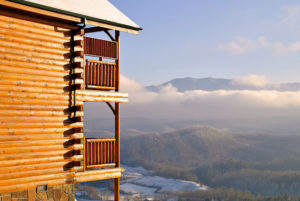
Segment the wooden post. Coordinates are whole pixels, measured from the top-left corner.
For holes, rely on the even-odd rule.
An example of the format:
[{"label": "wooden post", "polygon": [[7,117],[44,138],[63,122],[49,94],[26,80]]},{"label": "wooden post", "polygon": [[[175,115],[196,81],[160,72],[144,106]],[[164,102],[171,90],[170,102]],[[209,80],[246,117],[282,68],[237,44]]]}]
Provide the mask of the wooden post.
[{"label": "wooden post", "polygon": [[[120,167],[120,103],[115,103],[115,137],[116,141],[115,148],[116,149],[115,154],[116,167]],[[120,33],[119,31],[115,31],[115,38],[118,44],[116,66],[117,70],[116,77],[116,88],[115,90],[119,92],[119,84],[120,72],[119,68],[120,64]],[[115,201],[119,201],[120,199],[120,178],[116,178],[114,181],[114,199]]]}]

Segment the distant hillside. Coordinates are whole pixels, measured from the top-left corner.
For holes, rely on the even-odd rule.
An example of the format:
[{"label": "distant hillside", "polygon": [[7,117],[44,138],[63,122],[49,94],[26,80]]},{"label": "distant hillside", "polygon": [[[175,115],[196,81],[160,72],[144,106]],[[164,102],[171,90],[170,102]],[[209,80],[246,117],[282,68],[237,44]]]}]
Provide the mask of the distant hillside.
[{"label": "distant hillside", "polygon": [[144,134],[140,136],[133,136],[123,137],[121,149],[123,163],[131,165],[143,166],[154,171],[158,174],[164,176],[199,181],[209,186],[216,188],[224,186],[244,190],[250,190],[254,193],[260,193],[266,195],[272,195],[288,193],[300,195],[300,173],[299,169],[300,165],[300,148],[298,145],[300,142],[300,136],[292,135],[245,134],[232,133],[226,130],[222,130],[203,126],[195,126],[171,132],[163,133]]},{"label": "distant hillside", "polygon": [[122,139],[123,149],[122,148],[123,161],[136,163],[135,161],[143,162],[152,161],[152,162],[170,164],[179,167],[190,168],[204,163],[217,161],[229,156],[228,154],[242,148],[246,145],[235,140],[233,136],[227,135],[226,131],[221,130],[210,127],[195,126],[183,129],[177,131],[160,134],[156,133],[139,136],[130,137]]},{"label": "distant hillside", "polygon": [[183,92],[189,90],[204,90],[208,91],[221,90],[248,90],[267,89],[271,90],[288,91],[296,91],[300,90],[300,83],[291,83],[273,84],[269,84],[266,86],[262,88],[258,88],[258,87],[235,84],[232,84],[233,79],[214,78],[210,77],[204,78],[195,78],[187,77],[185,78],[179,78],[173,79],[162,84],[158,85],[147,86],[146,88],[151,91],[156,92],[158,92],[160,88],[169,84],[171,84],[179,90],[177,91]]}]

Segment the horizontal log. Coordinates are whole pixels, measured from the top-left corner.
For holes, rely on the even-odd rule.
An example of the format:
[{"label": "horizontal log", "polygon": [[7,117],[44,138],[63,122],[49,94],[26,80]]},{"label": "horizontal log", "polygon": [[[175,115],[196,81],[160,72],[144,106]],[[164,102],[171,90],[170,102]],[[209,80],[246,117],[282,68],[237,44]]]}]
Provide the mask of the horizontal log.
[{"label": "horizontal log", "polygon": [[83,133],[83,128],[82,130],[83,124],[81,123],[80,122],[81,126],[74,126],[76,125],[69,126],[57,127],[49,128],[42,127],[34,128],[0,128],[0,138],[2,134],[3,135],[7,135],[9,134],[14,136],[17,135],[25,135],[29,134],[33,135],[38,134],[53,134],[55,133],[62,134],[62,133],[66,135],[67,136],[76,133]]},{"label": "horizontal log", "polygon": [[[67,155],[71,155],[73,151],[67,150],[54,150],[56,151],[38,152],[27,153],[23,153],[15,154],[17,153],[11,154],[4,154],[0,156],[0,160],[11,160],[26,159],[39,158],[52,157],[56,157],[60,156],[61,157]],[[67,158],[66,156],[65,158]]]},{"label": "horizontal log", "polygon": [[1,79],[5,79],[22,80],[37,81],[46,82],[44,81],[48,82],[61,83],[66,84],[67,87],[69,84],[69,80],[66,80],[62,77],[52,77],[36,75],[22,74],[21,72],[15,73],[5,72],[1,72],[0,77]]},{"label": "horizontal log", "polygon": [[16,153],[14,154],[23,153],[27,153],[38,152],[60,150],[68,150],[70,151],[75,150],[79,150],[83,149],[83,145],[81,144],[76,144],[68,146],[62,145],[49,145],[37,146],[25,147],[1,148],[0,153],[1,154],[9,154]]},{"label": "horizontal log", "polygon": [[4,104],[0,104],[0,114],[4,116],[14,116],[15,114],[20,115],[29,114],[27,115],[34,116],[62,116],[67,115],[75,111],[77,111],[78,116],[83,116],[83,105],[78,105],[74,107],[58,106],[37,105],[21,105],[23,104],[18,105]]},{"label": "horizontal log", "polygon": [[31,116],[27,115],[29,116],[0,116],[0,126],[4,126],[8,123],[32,123],[36,122],[45,123],[49,122],[50,123],[61,122],[65,122],[67,123],[72,121],[73,120],[67,117],[69,116]]},{"label": "horizontal log", "polygon": [[[5,108],[1,108],[1,104],[0,106],[0,120],[4,116],[12,116],[25,117],[25,118],[29,116],[32,117],[34,116],[39,117],[63,117],[68,118],[74,111],[66,109],[61,111],[53,110],[50,108],[46,111],[28,110],[16,110],[16,108],[13,109],[15,110],[10,110],[14,107],[9,108],[11,109]],[[81,111],[77,109],[77,116],[83,116],[83,112],[81,109]],[[79,106],[78,108],[80,108]]]},{"label": "horizontal log", "polygon": [[63,60],[65,61],[60,60],[60,61],[52,59],[46,58],[39,58],[35,57],[32,55],[14,54],[14,52],[12,51],[6,51],[5,49],[1,48],[0,49],[1,56],[0,59],[10,60],[14,60],[19,61],[33,63],[41,64],[45,64],[57,66],[64,66],[69,65],[69,59]]},{"label": "horizontal log", "polygon": [[15,32],[19,32],[30,33],[40,35],[41,38],[55,38],[65,40],[65,39],[69,39],[70,40],[71,31],[69,30],[56,28],[58,29],[56,31],[54,26],[52,30],[46,29],[42,29],[38,27],[32,26],[28,26],[28,23],[25,25],[21,23],[19,23],[11,22],[7,20],[3,20],[3,18],[1,18],[0,21],[0,27],[4,29],[8,29],[13,31]]},{"label": "horizontal log", "polygon": [[72,157],[66,159],[66,158],[62,156],[52,157],[39,158],[29,159],[10,160],[8,161],[0,161],[0,167],[9,167],[14,166],[31,165],[36,164],[47,163],[54,162],[52,163],[59,162],[63,162],[79,161],[83,160],[83,156],[81,155],[77,155]]},{"label": "horizontal log", "polygon": [[[3,33],[5,33],[9,35],[20,35],[24,37],[24,38],[28,38],[33,40],[37,40],[38,39],[42,41],[50,42],[55,43],[62,43],[70,41],[70,37],[66,37],[52,36],[40,33],[34,32],[30,33],[30,32],[25,30],[21,28],[13,27],[8,27],[5,23],[1,22],[0,23],[0,27]],[[53,33],[55,32],[50,32]]]},{"label": "horizontal log", "polygon": [[48,88],[52,88],[61,89],[67,86],[69,86],[64,83],[57,83],[53,82],[39,81],[27,80],[23,80],[5,79],[0,79],[0,85],[20,86],[25,87],[36,87],[43,88],[41,87]]},{"label": "horizontal log", "polygon": [[43,181],[54,179],[57,179],[70,178],[74,177],[75,173],[73,172],[68,172],[66,171],[65,173],[51,174],[47,175],[43,175],[27,177],[15,179],[10,179],[3,181],[4,180],[0,180],[0,188],[1,186],[14,185],[28,183],[34,182]]},{"label": "horizontal log", "polygon": [[[33,182],[31,179],[30,183],[20,184],[5,186],[0,187],[0,192],[2,193],[6,192],[17,191],[34,188],[39,185],[45,185],[52,186],[71,183],[76,183],[90,181],[108,179],[116,178],[120,178],[121,176],[122,170],[120,171],[113,171],[108,174],[104,173],[97,171],[87,171],[93,173],[88,176],[81,174],[77,174],[82,172],[80,172],[69,174],[67,173],[64,177],[66,178],[62,179],[58,179],[44,178],[42,178],[47,180],[45,181],[37,181]],[[54,176],[54,178],[60,177],[62,176]],[[75,178],[74,176],[75,173]]]},{"label": "horizontal log", "polygon": [[51,145],[62,145],[70,141],[67,137],[66,139],[57,139],[41,140],[37,140],[19,141],[0,141],[0,148],[4,148],[15,147],[13,148],[20,147],[34,146]]},{"label": "horizontal log", "polygon": [[54,51],[57,49],[57,50],[64,51],[68,51],[68,50],[70,47],[68,45],[69,42],[60,43],[56,43],[44,41],[36,39],[32,39],[25,37],[25,39],[21,33],[17,34],[19,33],[12,34],[14,35],[9,34],[7,30],[1,30],[0,28],[0,39],[14,42],[13,41],[23,44],[31,45],[40,47],[44,47],[50,50],[50,49]]},{"label": "horizontal log", "polygon": [[49,128],[59,128],[70,127],[68,128],[83,126],[83,123],[81,122],[72,123],[56,122],[44,122],[46,123],[42,122],[43,123],[39,122],[30,123],[24,122],[17,122],[13,123],[10,123],[0,124],[0,130],[2,130],[1,128],[5,129],[5,128],[10,130],[12,133],[14,129],[19,128],[40,128],[44,129]]},{"label": "horizontal log", "polygon": [[73,162],[67,161],[63,161],[63,162],[39,163],[41,164],[26,165],[12,166],[8,168],[6,167],[0,167],[0,174],[13,174],[17,172],[27,171],[38,170],[53,168],[57,168],[70,166],[69,165]]},{"label": "horizontal log", "polygon": [[[67,106],[63,106],[57,105],[59,106],[45,105],[29,105],[21,104],[17,105],[7,104],[0,104],[0,110],[21,110],[38,111],[44,111],[51,112],[68,110],[70,108]],[[82,109],[81,111],[83,111]]]},{"label": "horizontal log", "polygon": [[7,47],[2,47],[4,46],[0,45],[0,52],[3,54],[13,54],[22,56],[26,56],[28,61],[29,60],[31,59],[34,60],[43,60],[48,62],[54,62],[62,64],[66,64],[67,61],[68,63],[70,59],[70,55],[69,54],[63,55],[55,55],[47,53],[43,53],[25,50]]},{"label": "horizontal log", "polygon": [[1,59],[0,62],[1,65],[4,66],[16,67],[29,69],[36,70],[44,70],[52,72],[57,72],[69,74],[71,71],[71,69],[69,65],[61,66],[56,66],[49,64],[41,64],[33,63],[26,61],[19,61],[15,60]]},{"label": "horizontal log", "polygon": [[8,180],[20,178],[36,176],[42,175],[55,174],[67,172],[75,172],[75,170],[73,169],[68,169],[66,170],[62,167],[58,168],[53,168],[38,170],[25,171],[20,172],[16,172],[13,174],[0,174],[0,181],[3,180]]},{"label": "horizontal log", "polygon": [[[5,97],[12,98],[34,99],[41,100],[45,100],[52,101],[50,100],[59,101],[65,101],[67,102],[72,100],[72,95],[70,92],[66,93],[63,92],[63,90],[50,88],[50,89],[45,88],[41,88],[23,87],[16,86],[10,87],[12,86],[5,86],[9,89],[6,90],[2,90],[6,87],[2,85],[0,85],[0,97],[5,98]],[[44,92],[46,92],[51,92],[48,94]],[[38,91],[33,91],[33,90],[37,90]]]},{"label": "horizontal log", "polygon": [[51,20],[42,18],[32,17],[31,15],[27,15],[23,13],[12,12],[4,8],[5,9],[0,9],[0,12],[2,20],[8,19],[10,22],[14,22],[20,24],[28,26],[32,26],[37,27],[48,30],[61,30],[78,29],[78,26],[71,25],[64,23],[59,22],[56,20]]},{"label": "horizontal log", "polygon": [[26,98],[19,98],[17,99],[12,97],[10,98],[0,97],[0,104],[25,104],[42,105],[56,105],[65,106],[69,106],[69,103],[67,101],[63,101],[47,100],[30,99]]},{"label": "horizontal log", "polygon": [[26,43],[26,40],[25,43],[3,39],[0,38],[1,46],[4,47],[10,48],[27,51],[32,52],[37,52],[51,54],[61,56],[67,54],[69,54],[70,50],[70,48],[67,48],[64,50],[49,48],[46,46],[38,46]]},{"label": "horizontal log", "polygon": [[62,133],[53,134],[49,133],[46,134],[37,134],[25,135],[27,134],[19,135],[8,135],[0,134],[0,142],[8,142],[27,140],[25,141],[38,140],[46,140],[57,139],[55,140],[64,139],[70,139],[68,140],[75,139],[82,139],[83,137],[83,133],[78,133],[74,134],[66,135]]}]

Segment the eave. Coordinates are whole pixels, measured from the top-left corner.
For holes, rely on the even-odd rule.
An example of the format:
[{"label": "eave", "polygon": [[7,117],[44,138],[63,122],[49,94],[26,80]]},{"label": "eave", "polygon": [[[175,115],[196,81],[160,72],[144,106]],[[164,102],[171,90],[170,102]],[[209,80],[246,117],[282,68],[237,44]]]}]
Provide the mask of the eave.
[{"label": "eave", "polygon": [[141,29],[142,31],[142,28],[133,27],[126,25],[113,22],[105,20],[99,19],[89,16],[87,16],[58,9],[41,5],[33,3],[20,0],[0,0],[0,5],[28,12],[46,16],[47,17],[51,17],[60,19],[73,22],[76,23],[81,23],[83,18],[84,18],[86,19],[86,23],[91,25],[105,28],[110,29],[126,32],[134,34],[138,34]]}]

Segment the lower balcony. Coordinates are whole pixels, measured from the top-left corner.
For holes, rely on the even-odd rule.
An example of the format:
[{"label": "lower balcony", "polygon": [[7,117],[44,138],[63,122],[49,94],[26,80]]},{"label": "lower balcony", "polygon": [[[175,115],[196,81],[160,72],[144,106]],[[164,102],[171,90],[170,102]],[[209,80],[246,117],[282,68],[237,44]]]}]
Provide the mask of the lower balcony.
[{"label": "lower balcony", "polygon": [[82,172],[77,172],[75,178],[77,182],[83,182],[99,180],[111,179],[120,178],[124,170],[116,165],[118,159],[117,154],[116,139],[112,138],[113,139],[100,139],[86,138],[84,148],[84,167]]},{"label": "lower balcony", "polygon": [[117,162],[116,149],[116,139],[112,138],[113,139],[98,139],[86,138],[85,143],[85,168],[86,170],[103,168],[116,167]]}]

